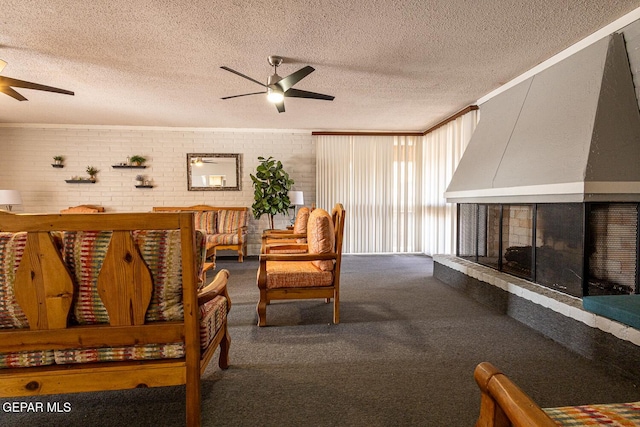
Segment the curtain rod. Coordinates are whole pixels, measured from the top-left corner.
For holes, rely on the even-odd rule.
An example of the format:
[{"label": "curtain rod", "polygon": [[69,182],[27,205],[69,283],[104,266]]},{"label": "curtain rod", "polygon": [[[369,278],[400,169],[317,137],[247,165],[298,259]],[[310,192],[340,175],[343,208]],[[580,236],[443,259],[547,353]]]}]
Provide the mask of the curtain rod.
[{"label": "curtain rod", "polygon": [[477,105],[471,105],[436,124],[423,132],[371,132],[365,131],[361,132],[353,131],[355,132],[339,131],[316,131],[312,132],[312,135],[317,136],[423,136],[441,127],[450,122],[471,111],[480,109]]}]

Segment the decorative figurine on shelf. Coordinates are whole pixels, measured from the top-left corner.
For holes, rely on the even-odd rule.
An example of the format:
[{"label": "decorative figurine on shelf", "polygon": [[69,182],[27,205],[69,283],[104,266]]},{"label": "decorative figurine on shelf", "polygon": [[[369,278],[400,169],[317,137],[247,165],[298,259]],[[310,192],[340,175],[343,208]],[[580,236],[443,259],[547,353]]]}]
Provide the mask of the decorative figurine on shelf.
[{"label": "decorative figurine on shelf", "polygon": [[90,181],[95,182],[96,180],[96,176],[99,171],[99,170],[92,166],[88,166],[86,170],[87,174],[89,174],[90,178],[89,177]]}]

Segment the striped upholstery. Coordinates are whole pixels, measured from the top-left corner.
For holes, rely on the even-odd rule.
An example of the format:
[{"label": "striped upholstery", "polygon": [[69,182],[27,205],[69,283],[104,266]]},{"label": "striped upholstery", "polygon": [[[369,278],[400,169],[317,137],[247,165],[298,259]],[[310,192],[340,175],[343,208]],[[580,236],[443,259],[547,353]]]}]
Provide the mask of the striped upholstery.
[{"label": "striped upholstery", "polygon": [[239,211],[235,210],[220,210],[218,213],[218,227],[217,232],[218,234],[237,233],[239,228],[247,225],[247,214],[246,210]]},{"label": "striped upholstery", "polygon": [[[149,322],[179,320],[183,320],[182,285],[182,273],[179,230],[139,230],[132,233],[134,241],[151,273],[154,286],[150,304],[147,310],[145,320]],[[111,232],[101,231],[99,232],[64,232],[64,258],[77,286],[76,292],[77,298],[74,308],[74,321],[80,324],[109,323],[108,313],[97,292],[97,279],[108,248]],[[113,361],[170,358],[181,358],[184,354],[183,344],[155,344],[126,347],[90,349],[68,349],[55,351],[56,363],[80,363],[92,361]],[[204,236],[201,231],[196,231],[196,244],[200,254],[196,258],[200,264],[197,271],[201,272],[205,254]]]},{"label": "striped upholstery", "polygon": [[227,245],[232,244],[238,244],[239,240],[237,230],[236,233],[231,233],[217,234],[207,235],[207,243],[211,243]]},{"label": "striped upholstery", "polygon": [[573,406],[554,408],[547,408],[543,410],[560,426],[574,426],[597,425],[603,425],[615,427],[622,426],[636,426],[640,425],[640,402],[634,402],[630,403],[601,404],[595,405]]},{"label": "striped upholstery", "polygon": [[200,311],[200,340],[201,348],[203,349],[207,348],[214,339],[215,335],[226,322],[228,310],[228,300],[223,296],[217,296],[217,297],[207,302],[199,307]]},{"label": "striped upholstery", "polygon": [[206,234],[215,234],[217,231],[217,221],[218,211],[195,211],[194,216],[195,227],[197,230],[201,230]]},{"label": "striped upholstery", "polygon": [[306,287],[329,286],[333,284],[333,271],[322,271],[315,267],[312,262],[302,261],[270,261],[266,263],[267,275],[267,289],[298,287]]},{"label": "striped upholstery", "polygon": [[[7,329],[17,329],[30,327],[27,318],[15,299],[14,292],[15,274],[22,258],[26,243],[27,234],[24,232],[16,233],[0,232],[0,328]],[[0,368],[24,367],[48,365],[53,364],[53,350],[36,351],[9,353],[0,353]]]}]

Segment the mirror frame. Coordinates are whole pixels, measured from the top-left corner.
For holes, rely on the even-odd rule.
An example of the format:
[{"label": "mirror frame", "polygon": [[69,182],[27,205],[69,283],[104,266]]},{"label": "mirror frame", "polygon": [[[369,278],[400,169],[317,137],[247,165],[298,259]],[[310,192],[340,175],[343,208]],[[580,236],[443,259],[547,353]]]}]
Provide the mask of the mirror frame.
[{"label": "mirror frame", "polygon": [[[241,160],[242,158],[241,154],[217,153],[187,153],[187,171],[188,191],[241,191],[241,172],[242,164]],[[192,183],[192,159],[196,158],[235,158],[236,184],[235,186],[208,186],[210,187],[194,186]]]}]

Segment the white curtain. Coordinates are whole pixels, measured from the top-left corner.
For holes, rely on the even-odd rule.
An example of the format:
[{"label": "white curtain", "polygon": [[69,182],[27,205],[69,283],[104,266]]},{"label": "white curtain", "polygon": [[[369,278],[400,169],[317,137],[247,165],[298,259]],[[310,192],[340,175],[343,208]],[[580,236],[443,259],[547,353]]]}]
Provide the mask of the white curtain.
[{"label": "white curtain", "polygon": [[455,226],[455,209],[444,202],[443,194],[477,121],[476,111],[473,111],[425,136],[364,136],[358,135],[316,136],[317,160],[317,206],[329,210],[338,202],[343,203],[347,213],[343,251],[347,253],[398,253],[421,252],[429,254],[438,253],[450,253],[454,250]]}]

